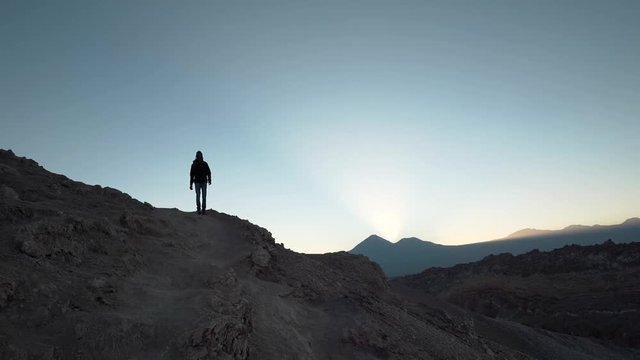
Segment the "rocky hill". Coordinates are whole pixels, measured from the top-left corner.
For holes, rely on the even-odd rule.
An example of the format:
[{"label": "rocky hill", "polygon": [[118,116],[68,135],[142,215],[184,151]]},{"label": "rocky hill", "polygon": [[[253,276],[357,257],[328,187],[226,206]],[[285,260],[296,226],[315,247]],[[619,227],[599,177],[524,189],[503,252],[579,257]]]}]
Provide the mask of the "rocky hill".
[{"label": "rocky hill", "polygon": [[[86,185],[47,171],[35,162],[0,149],[0,359],[398,359],[637,359],[638,351],[592,340],[535,329],[511,322],[488,323],[472,313],[438,300],[408,297],[393,290],[379,267],[363,256],[341,253],[309,255],[295,253],[276,243],[268,231],[240,218],[213,211],[206,217],[171,209],[157,209],[112,188]],[[528,349],[509,339],[493,335],[506,332],[531,345]]]},{"label": "rocky hill", "polygon": [[570,244],[585,245],[591,245],[601,243],[608,239],[612,239],[617,243],[626,243],[640,240],[640,218],[631,218],[620,224],[604,226],[598,225],[591,226],[573,225],[560,230],[545,230],[525,229],[498,240],[455,246],[449,246],[437,244],[415,238],[406,238],[393,243],[374,235],[369,237],[357,245],[350,253],[364,255],[378,263],[389,277],[395,277],[418,273],[430,267],[447,267],[479,260],[488,255],[508,252],[517,255],[536,249],[543,251],[553,250]]},{"label": "rocky hill", "polygon": [[478,262],[459,265],[449,268],[433,268],[416,275],[399,278],[394,281],[395,286],[416,289],[451,303],[492,318],[506,319],[537,328],[541,328],[558,332],[612,341],[623,346],[640,347],[640,329],[637,325],[640,320],[640,243],[616,244],[609,240],[601,245],[585,246],[571,245],[549,252],[532,251],[516,257],[510,254],[491,255]]}]

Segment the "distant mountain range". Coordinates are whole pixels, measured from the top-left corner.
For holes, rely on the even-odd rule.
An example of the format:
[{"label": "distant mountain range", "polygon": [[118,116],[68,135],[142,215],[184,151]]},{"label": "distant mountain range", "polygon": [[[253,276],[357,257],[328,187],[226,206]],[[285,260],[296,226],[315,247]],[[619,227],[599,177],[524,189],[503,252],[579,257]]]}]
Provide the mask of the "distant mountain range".
[{"label": "distant mountain range", "polygon": [[575,225],[569,226],[561,230],[545,230],[527,229],[521,230],[502,239],[485,242],[454,246],[443,245],[421,240],[415,237],[402,239],[395,243],[389,241],[376,235],[372,235],[360,243],[349,252],[355,254],[363,254],[379,264],[387,276],[394,277],[418,273],[430,267],[446,267],[479,260],[491,254],[510,253],[514,255],[522,254],[535,249],[542,251],[548,251],[572,244],[581,245],[588,245],[599,244],[611,238],[616,243],[626,243],[640,241],[640,218],[631,218],[621,224],[607,226],[597,225],[591,226]]}]

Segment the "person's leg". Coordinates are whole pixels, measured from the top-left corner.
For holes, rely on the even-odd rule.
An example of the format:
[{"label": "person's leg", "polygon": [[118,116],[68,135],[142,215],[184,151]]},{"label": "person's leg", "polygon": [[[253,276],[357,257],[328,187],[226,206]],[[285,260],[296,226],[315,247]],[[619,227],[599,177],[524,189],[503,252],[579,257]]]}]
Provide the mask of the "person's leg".
[{"label": "person's leg", "polygon": [[195,186],[196,197],[197,213],[200,214],[201,209],[200,196],[200,192],[201,188],[199,183],[196,183]]},{"label": "person's leg", "polygon": [[204,183],[202,185],[202,213],[204,214],[206,209],[206,205],[207,189],[207,185],[208,184]]}]

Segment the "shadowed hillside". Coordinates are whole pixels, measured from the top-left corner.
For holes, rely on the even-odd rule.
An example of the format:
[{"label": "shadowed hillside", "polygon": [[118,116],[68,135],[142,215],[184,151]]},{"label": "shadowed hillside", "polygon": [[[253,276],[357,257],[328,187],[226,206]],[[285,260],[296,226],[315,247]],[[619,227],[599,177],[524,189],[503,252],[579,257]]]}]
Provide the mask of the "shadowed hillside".
[{"label": "shadowed hillside", "polygon": [[640,317],[640,243],[618,244],[609,241],[601,245],[585,246],[571,245],[549,252],[534,251],[518,256],[509,254],[491,255],[478,262],[459,265],[449,268],[432,268],[420,274],[394,279],[395,286],[419,290],[470,310],[493,318],[513,320],[530,326],[564,333],[614,341],[623,346],[640,347],[640,329],[637,325]]},{"label": "shadowed hillside", "polygon": [[516,232],[504,239],[472,244],[453,246],[440,245],[415,238],[402,239],[396,243],[392,243],[375,235],[369,237],[352,249],[349,253],[365,255],[380,265],[387,276],[393,277],[414,274],[431,267],[445,267],[479,260],[488,255],[508,252],[515,255],[522,254],[535,249],[542,251],[553,250],[569,244],[586,245],[599,244],[609,239],[613,240],[617,243],[626,243],[640,240],[640,218],[631,218],[619,225],[603,226],[586,226],[574,225],[558,231],[527,229]]},{"label": "shadowed hillside", "polygon": [[[156,209],[112,188],[86,185],[46,171],[35,162],[0,149],[0,359],[392,359],[629,359],[638,356],[635,351],[582,338],[531,329],[517,323],[485,324],[469,312],[435,301],[420,307],[392,290],[380,267],[363,256],[340,253],[313,255],[297,254],[276,243],[268,231],[240,218],[213,211],[206,217],[171,209]],[[515,348],[513,343],[483,335],[488,327],[492,332],[508,331],[533,345],[535,350]]]}]

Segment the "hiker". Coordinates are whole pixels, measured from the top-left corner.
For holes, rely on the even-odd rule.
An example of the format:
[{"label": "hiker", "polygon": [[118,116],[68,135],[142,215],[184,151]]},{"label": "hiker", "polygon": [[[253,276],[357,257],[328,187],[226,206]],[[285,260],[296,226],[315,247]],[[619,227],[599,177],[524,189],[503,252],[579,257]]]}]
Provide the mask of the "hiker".
[{"label": "hiker", "polygon": [[[190,190],[193,190],[193,185],[195,182],[197,211],[198,215],[205,215],[207,188],[207,183],[211,186],[211,172],[207,163],[203,159],[203,155],[201,151],[197,151],[196,158],[191,165],[190,176]],[[200,195],[202,192],[202,208],[201,206]]]}]

